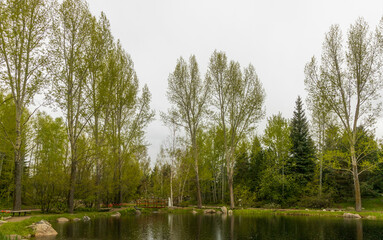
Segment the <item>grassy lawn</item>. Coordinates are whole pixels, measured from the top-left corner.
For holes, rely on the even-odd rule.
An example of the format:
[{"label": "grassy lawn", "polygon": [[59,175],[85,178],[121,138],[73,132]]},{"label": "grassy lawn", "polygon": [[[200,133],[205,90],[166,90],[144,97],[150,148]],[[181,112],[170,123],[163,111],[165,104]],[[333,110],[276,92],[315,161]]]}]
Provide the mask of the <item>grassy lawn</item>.
[{"label": "grassy lawn", "polygon": [[[362,199],[362,207],[367,211],[383,211],[383,197],[379,197],[377,198],[368,198]],[[344,203],[333,204],[339,208],[347,209],[348,208],[353,208],[355,205],[353,199],[350,199],[350,200]]]}]

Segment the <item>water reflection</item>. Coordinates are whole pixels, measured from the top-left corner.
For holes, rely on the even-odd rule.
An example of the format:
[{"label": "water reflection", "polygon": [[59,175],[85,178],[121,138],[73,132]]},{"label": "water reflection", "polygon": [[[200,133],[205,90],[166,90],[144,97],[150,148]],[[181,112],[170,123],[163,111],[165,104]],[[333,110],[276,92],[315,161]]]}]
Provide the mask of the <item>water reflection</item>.
[{"label": "water reflection", "polygon": [[119,218],[105,218],[95,219],[89,222],[72,222],[61,224],[53,224],[60,234],[56,239],[68,240],[73,239],[81,239],[85,240],[92,239],[196,239],[283,239],[354,239],[358,240],[377,239],[382,239],[383,233],[383,221],[368,221],[352,219],[317,217],[268,216],[231,216],[209,215],[199,215],[185,214],[181,215],[165,214],[155,214],[151,215],[131,216]]}]

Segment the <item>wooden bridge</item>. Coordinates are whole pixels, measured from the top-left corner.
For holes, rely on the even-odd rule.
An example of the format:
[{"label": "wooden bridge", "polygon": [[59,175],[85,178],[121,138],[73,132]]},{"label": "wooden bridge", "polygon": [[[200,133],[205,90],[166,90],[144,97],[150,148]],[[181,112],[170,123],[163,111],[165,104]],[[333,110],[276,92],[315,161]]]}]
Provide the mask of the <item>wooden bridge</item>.
[{"label": "wooden bridge", "polygon": [[163,208],[168,206],[168,200],[166,199],[158,199],[152,198],[154,199],[140,199],[136,200],[136,205],[137,207],[148,208]]}]

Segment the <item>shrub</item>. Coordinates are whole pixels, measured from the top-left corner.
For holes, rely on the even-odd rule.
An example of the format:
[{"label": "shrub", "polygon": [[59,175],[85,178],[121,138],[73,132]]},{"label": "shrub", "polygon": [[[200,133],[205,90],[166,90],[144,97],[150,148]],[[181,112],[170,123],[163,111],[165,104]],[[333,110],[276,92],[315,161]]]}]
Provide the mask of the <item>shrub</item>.
[{"label": "shrub", "polygon": [[329,207],[331,204],[330,199],[324,196],[320,197],[315,196],[313,197],[306,196],[301,199],[298,204],[300,207],[313,208],[315,208],[320,209]]},{"label": "shrub", "polygon": [[236,201],[236,205],[241,206],[245,206],[247,207],[254,206],[256,202],[256,194],[250,190],[250,188],[244,185],[236,185],[234,189],[234,194]]},{"label": "shrub", "polygon": [[261,207],[268,209],[277,209],[281,208],[281,205],[276,203],[269,203],[265,204]]}]

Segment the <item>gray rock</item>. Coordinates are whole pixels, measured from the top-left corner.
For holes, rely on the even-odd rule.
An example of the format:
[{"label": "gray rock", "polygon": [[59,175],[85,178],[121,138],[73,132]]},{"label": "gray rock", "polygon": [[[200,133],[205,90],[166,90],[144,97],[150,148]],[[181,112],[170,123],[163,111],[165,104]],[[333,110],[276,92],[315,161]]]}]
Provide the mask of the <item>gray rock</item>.
[{"label": "gray rock", "polygon": [[376,220],[378,218],[375,216],[370,216],[370,215],[365,218],[372,220]]},{"label": "gray rock", "polygon": [[141,211],[139,210],[137,210],[135,211],[136,215],[141,215]]},{"label": "gray rock", "polygon": [[82,221],[90,221],[91,220],[90,217],[86,216],[85,215],[82,219],[84,220]]},{"label": "gray rock", "polygon": [[358,214],[348,213],[344,213],[343,216],[345,218],[360,218],[362,217]]},{"label": "gray rock", "polygon": [[213,214],[217,212],[213,209],[206,209],[205,211],[204,209],[204,214]]},{"label": "gray rock", "polygon": [[75,218],[71,221],[75,221],[76,222],[82,220],[79,218]]},{"label": "gray rock", "polygon": [[64,217],[61,217],[57,219],[57,222],[61,223],[63,222],[67,222],[70,220]]},{"label": "gray rock", "polygon": [[231,210],[229,210],[228,213],[228,215],[233,215],[233,211]]},{"label": "gray rock", "polygon": [[45,220],[42,220],[38,222],[33,224],[30,226],[34,231],[35,232],[34,236],[37,237],[41,237],[54,236],[58,234],[52,227],[50,223]]},{"label": "gray rock", "polygon": [[192,213],[193,214],[197,214],[197,211],[193,210]]},{"label": "gray rock", "polygon": [[221,209],[222,213],[226,215],[228,212],[227,208],[225,206],[221,207]]},{"label": "gray rock", "polygon": [[111,215],[111,217],[120,217],[122,215],[118,212],[114,213],[116,214]]}]

